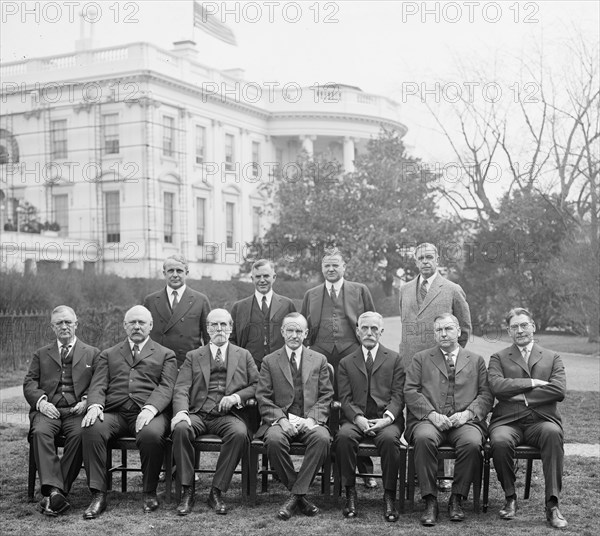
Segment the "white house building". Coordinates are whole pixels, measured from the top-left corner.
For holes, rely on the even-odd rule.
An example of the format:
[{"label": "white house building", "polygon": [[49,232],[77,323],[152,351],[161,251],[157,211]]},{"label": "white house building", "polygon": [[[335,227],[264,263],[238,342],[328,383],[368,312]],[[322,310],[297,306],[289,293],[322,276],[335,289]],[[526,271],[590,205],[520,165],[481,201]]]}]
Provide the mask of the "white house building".
[{"label": "white house building", "polygon": [[[180,252],[189,259],[192,276],[228,279],[238,272],[247,243],[263,234],[270,222],[262,213],[267,201],[262,186],[294,172],[296,157],[303,150],[323,157],[332,163],[323,173],[352,170],[355,156],[383,126],[405,133],[407,128],[399,121],[399,106],[388,98],[362,92],[359,88],[333,84],[317,87],[301,87],[295,83],[265,84],[248,81],[240,70],[221,71],[200,63],[194,42],[180,41],[169,51],[144,42],[100,49],[83,49],[69,54],[1,64],[0,170],[1,242],[2,267],[24,271],[49,266],[72,267],[125,276],[158,277],[165,257]],[[40,233],[30,233],[36,219],[47,228]]]}]

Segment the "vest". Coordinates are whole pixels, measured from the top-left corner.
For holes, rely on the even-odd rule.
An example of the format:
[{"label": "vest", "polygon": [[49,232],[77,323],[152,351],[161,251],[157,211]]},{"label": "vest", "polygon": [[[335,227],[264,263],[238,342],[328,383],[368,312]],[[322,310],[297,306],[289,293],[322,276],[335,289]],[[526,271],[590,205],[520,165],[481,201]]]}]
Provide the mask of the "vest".
[{"label": "vest", "polygon": [[250,352],[256,362],[262,362],[262,358],[266,355],[270,353],[270,325],[269,316],[264,317],[259,304],[253,298],[251,310],[250,321],[248,328],[248,340],[245,348]]},{"label": "vest", "polygon": [[[292,372],[293,383],[294,387],[294,397],[293,401],[291,405],[288,409],[288,414],[291,413],[300,417],[304,417],[304,402],[303,393],[302,370],[302,357],[298,366],[298,373],[294,376]],[[287,352],[286,354],[285,354],[287,359]]]},{"label": "vest", "polygon": [[57,390],[50,401],[57,407],[68,407],[76,405],[77,401],[75,397],[74,384],[72,375],[73,347],[61,366],[61,377],[58,384]]},{"label": "vest", "polygon": [[344,288],[342,287],[334,304],[328,291],[327,286],[325,286],[321,314],[321,318],[315,344],[322,348],[328,352],[332,352],[335,346],[340,352],[352,346],[357,344],[354,328],[350,323],[344,309]]},{"label": "vest", "polygon": [[442,413],[447,416],[449,416],[455,413],[455,404],[454,400],[455,384],[455,367],[450,367],[445,359],[446,369],[448,373],[448,390],[444,406]]},{"label": "vest", "polygon": [[[379,418],[377,405],[375,401],[371,395],[371,383],[372,375],[369,375],[367,369],[367,399],[365,415],[367,419],[374,419]],[[372,357],[375,358],[375,356]]]},{"label": "vest", "polygon": [[207,397],[206,398],[200,410],[201,415],[206,415],[212,412],[214,414],[218,414],[217,407],[221,400],[225,394],[227,370],[225,366],[221,367],[216,365],[215,359],[211,355],[210,360],[210,373]]}]

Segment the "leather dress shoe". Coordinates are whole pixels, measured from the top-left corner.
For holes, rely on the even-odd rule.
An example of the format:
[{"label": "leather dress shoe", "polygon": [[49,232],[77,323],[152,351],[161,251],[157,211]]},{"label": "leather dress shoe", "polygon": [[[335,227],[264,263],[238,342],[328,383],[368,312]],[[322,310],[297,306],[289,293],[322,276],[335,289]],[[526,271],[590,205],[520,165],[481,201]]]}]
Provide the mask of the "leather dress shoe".
[{"label": "leather dress shoe", "polygon": [[100,516],[106,509],[107,504],[106,501],[106,492],[98,491],[94,491],[92,495],[92,500],[90,504],[83,514],[83,518],[87,520],[96,518]]},{"label": "leather dress shoe", "polygon": [[377,488],[378,484],[376,479],[373,477],[364,477],[363,480],[364,484],[367,489],[373,489]]},{"label": "leather dress shoe", "polygon": [[318,507],[307,499],[305,495],[299,496],[298,501],[298,505],[301,512],[306,516],[311,517],[317,515],[320,511]]},{"label": "leather dress shoe", "polygon": [[426,499],[425,510],[420,519],[421,524],[424,526],[435,526],[437,523],[439,511],[438,503],[436,497],[430,497]]},{"label": "leather dress shoe", "polygon": [[396,501],[395,494],[391,491],[385,490],[383,499],[384,507],[384,519],[389,522],[396,522],[399,518],[399,514],[395,506]]},{"label": "leather dress shoe", "polygon": [[227,508],[221,497],[221,492],[218,488],[212,487],[207,501],[208,505],[214,510],[216,514],[223,515],[227,514]]},{"label": "leather dress shoe", "polygon": [[506,498],[506,501],[503,507],[499,512],[499,515],[501,519],[509,520],[513,519],[516,515],[517,509],[518,509],[517,504],[517,498]]},{"label": "leather dress shoe", "polygon": [[299,501],[299,497],[293,493],[281,507],[278,512],[277,517],[283,520],[289,520],[292,516],[296,507],[297,507]]},{"label": "leather dress shoe", "polygon": [[176,510],[178,515],[183,516],[190,514],[195,501],[195,492],[193,486],[183,486],[183,494],[180,502]]},{"label": "leather dress shoe", "polygon": [[463,521],[465,519],[465,515],[464,510],[462,506],[462,496],[457,494],[452,494],[449,501],[448,506],[448,512],[450,521],[459,522]]},{"label": "leather dress shoe", "polygon": [[554,528],[564,528],[568,526],[568,522],[566,520],[560,512],[557,505],[551,508],[546,508],[546,518],[548,523]]},{"label": "leather dress shoe", "polygon": [[343,511],[343,516],[347,518],[354,518],[358,516],[356,504],[357,500],[357,494],[355,486],[350,486],[346,488],[346,500],[345,505]]},{"label": "leather dress shoe", "polygon": [[152,491],[154,492],[143,493],[143,509],[144,513],[149,513],[154,511],[158,509],[159,503],[157,498],[156,491]]},{"label": "leather dress shoe", "polygon": [[51,517],[55,517],[59,514],[53,510],[50,506],[50,499],[48,496],[44,496],[38,505],[38,510],[44,515]]},{"label": "leather dress shoe", "polygon": [[55,487],[51,487],[49,495],[49,508],[58,514],[63,514],[71,507],[65,496],[61,490]]}]

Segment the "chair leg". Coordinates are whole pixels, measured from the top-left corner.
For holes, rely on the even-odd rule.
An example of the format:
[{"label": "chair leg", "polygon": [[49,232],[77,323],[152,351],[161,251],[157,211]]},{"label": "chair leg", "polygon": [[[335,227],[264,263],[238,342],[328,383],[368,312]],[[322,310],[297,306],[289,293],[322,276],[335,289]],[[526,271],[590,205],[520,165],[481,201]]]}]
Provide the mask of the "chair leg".
[{"label": "chair leg", "polygon": [[482,507],[483,513],[486,513],[488,509],[489,493],[490,470],[491,462],[491,454],[489,450],[486,450],[484,455],[483,468],[483,503]]},{"label": "chair leg", "polygon": [[268,490],[268,477],[269,463],[267,455],[265,451],[262,456],[262,473],[261,471],[262,481],[261,492],[265,494]]},{"label": "chair leg", "polygon": [[112,450],[110,446],[111,445],[107,445],[107,462],[106,466],[107,474],[107,491],[112,491],[113,477],[113,463]]},{"label": "chair leg", "polygon": [[527,461],[526,474],[526,478],[524,494],[524,499],[529,499],[530,493],[532,474],[533,463],[533,459],[528,459]]},{"label": "chair leg", "polygon": [[249,501],[251,505],[256,504],[257,473],[258,469],[259,459],[259,454],[258,450],[251,447],[249,457],[249,477],[248,481],[249,495]]},{"label": "chair leg", "polygon": [[401,450],[401,451],[398,480],[399,482],[398,492],[399,500],[399,512],[404,513],[405,509],[406,477],[406,454],[407,454],[405,450]]},{"label": "chair leg", "polygon": [[173,463],[172,444],[169,440],[166,446],[164,463],[165,475],[165,500],[168,504],[171,502],[172,486],[172,475]]},{"label": "chair leg", "polygon": [[250,465],[249,458],[249,451],[247,450],[243,454],[241,460],[241,480],[242,502],[248,502],[249,490],[249,469]]},{"label": "chair leg", "polygon": [[480,457],[480,462],[473,483],[473,500],[474,510],[476,513],[480,513],[481,485],[482,481],[483,465],[483,453]]},{"label": "chair leg", "polygon": [[33,448],[31,444],[29,446],[29,457],[28,480],[28,498],[29,502],[34,502],[35,488],[35,483],[37,470]]},{"label": "chair leg", "polygon": [[126,449],[122,449],[121,452],[122,461],[121,478],[122,480],[121,485],[121,489],[123,493],[127,493],[127,477],[128,457]]},{"label": "chair leg", "polygon": [[321,493],[326,496],[331,496],[331,472],[332,468],[331,459],[331,453],[332,452],[328,451],[325,461],[323,465],[323,473],[321,481]]},{"label": "chair leg", "polygon": [[408,454],[407,480],[407,497],[411,510],[414,510],[415,478],[414,452],[414,449],[409,449]]}]

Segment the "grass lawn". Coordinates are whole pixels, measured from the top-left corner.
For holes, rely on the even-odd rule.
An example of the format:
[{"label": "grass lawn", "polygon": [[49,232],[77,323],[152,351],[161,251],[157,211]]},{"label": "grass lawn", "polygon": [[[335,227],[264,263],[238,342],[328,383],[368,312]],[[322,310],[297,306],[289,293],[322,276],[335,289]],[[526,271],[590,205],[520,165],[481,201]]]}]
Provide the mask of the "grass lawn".
[{"label": "grass lawn", "polygon": [[[314,534],[381,535],[402,533],[407,535],[432,534],[432,530],[421,527],[418,521],[422,507],[418,502],[414,511],[403,514],[397,524],[384,523],[381,514],[381,490],[369,491],[363,488],[359,491],[360,518],[346,521],[341,514],[341,502],[337,507],[332,501],[318,496],[318,480],[313,486],[313,499],[322,509],[321,515],[311,519],[298,514],[288,522],[278,521],[275,516],[278,507],[286,498],[286,492],[280,484],[271,484],[268,495],[259,494],[258,504],[253,508],[241,502],[239,477],[235,477],[230,490],[225,496],[230,509],[228,516],[217,516],[205,505],[210,477],[203,475],[199,485],[197,502],[192,515],[182,518],[175,514],[175,503],[165,504],[154,514],[143,514],[141,507],[141,478],[135,474],[129,476],[129,492],[125,494],[115,491],[109,493],[109,510],[97,520],[85,521],[80,517],[90,500],[83,471],[74,485],[70,498],[72,509],[67,515],[48,519],[37,512],[35,503],[28,503],[26,495],[27,457],[26,428],[1,424],[0,439],[2,443],[1,497],[0,508],[3,535],[43,535],[77,536],[82,535],[127,536],[156,534],[174,536],[193,534],[217,534],[221,536],[270,535],[305,536]],[[519,535],[526,531],[532,536],[548,534],[543,511],[543,481],[540,462],[535,462],[531,494],[529,501],[519,500],[519,518],[511,523],[499,519],[496,514],[503,503],[503,494],[493,471],[491,477],[490,508],[487,514],[474,514],[470,499],[467,503],[467,520],[460,525],[449,523],[446,512],[447,494],[440,495],[440,523],[434,528],[436,536],[460,533],[464,536],[487,534]],[[569,457],[565,460],[564,487],[561,509],[571,525],[562,534],[590,536],[598,532],[597,505],[600,498],[600,467],[598,458]],[[203,467],[208,467],[217,460],[213,453],[203,458]],[[522,497],[524,475],[521,471],[518,481],[518,494]],[[115,477],[114,490],[120,489],[120,478]],[[137,462],[137,457],[133,452],[129,457]]]},{"label": "grass lawn", "polygon": [[28,369],[28,364],[27,366],[23,365],[16,369],[14,369],[0,365],[0,389],[21,385],[23,384],[23,381]]}]

